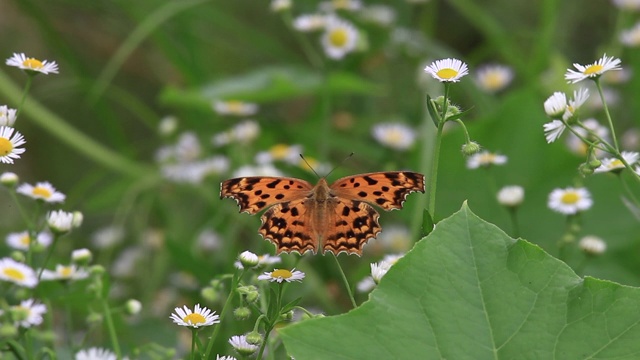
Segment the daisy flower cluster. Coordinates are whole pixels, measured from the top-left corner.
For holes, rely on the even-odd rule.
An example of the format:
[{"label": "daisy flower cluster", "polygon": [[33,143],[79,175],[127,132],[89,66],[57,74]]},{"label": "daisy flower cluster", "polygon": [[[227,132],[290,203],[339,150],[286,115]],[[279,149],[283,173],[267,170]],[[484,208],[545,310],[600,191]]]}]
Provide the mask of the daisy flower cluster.
[{"label": "daisy flower cluster", "polygon": [[[353,23],[339,16],[338,12],[360,12],[363,7],[360,1],[350,0],[345,0],[341,1],[326,1],[319,4],[318,12],[299,15],[293,20],[293,27],[296,31],[308,33],[313,32],[323,32],[320,36],[320,42],[326,56],[331,59],[336,60],[342,59],[347,55],[355,51],[361,38],[360,31]],[[366,21],[384,23],[392,22],[395,18],[395,14],[386,13],[381,15],[381,11],[375,11],[375,9],[367,8],[369,10],[360,17]]]}]

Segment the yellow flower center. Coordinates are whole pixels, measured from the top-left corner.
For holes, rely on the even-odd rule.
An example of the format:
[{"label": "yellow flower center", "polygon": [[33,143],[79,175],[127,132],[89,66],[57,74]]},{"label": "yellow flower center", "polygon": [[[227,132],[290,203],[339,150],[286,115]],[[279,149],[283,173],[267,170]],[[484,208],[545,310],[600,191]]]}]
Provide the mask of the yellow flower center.
[{"label": "yellow flower center", "polygon": [[455,70],[451,68],[445,68],[440,70],[436,73],[438,77],[439,77],[442,79],[449,79],[453,78],[458,75],[458,71]]},{"label": "yellow flower center", "polygon": [[386,136],[387,139],[389,143],[398,144],[402,143],[403,137],[401,132],[399,131],[390,131]]},{"label": "yellow flower center", "polygon": [[58,272],[59,272],[61,276],[66,278],[71,277],[71,276],[73,273],[73,268],[69,266],[64,266],[60,268],[59,268]]},{"label": "yellow flower center", "polygon": [[289,147],[290,146],[283,144],[278,144],[273,146],[270,150],[270,152],[273,158],[278,160],[283,159],[285,158],[288,153]]},{"label": "yellow flower center", "polygon": [[229,112],[234,113],[241,113],[243,109],[244,105],[242,102],[238,101],[228,101],[226,104],[227,107]]},{"label": "yellow flower center", "polygon": [[603,66],[598,64],[595,64],[588,67],[584,70],[584,74],[587,75],[598,74],[603,68]]},{"label": "yellow flower center", "polygon": [[334,46],[339,47],[343,47],[346,45],[348,38],[348,34],[346,30],[341,28],[340,29],[336,29],[331,32],[329,36],[330,43]]},{"label": "yellow flower center", "polygon": [[206,322],[206,320],[201,314],[197,313],[191,313],[183,318],[183,321],[189,324],[198,325],[198,324],[202,324]]},{"label": "yellow flower center", "polygon": [[46,199],[50,198],[52,194],[50,190],[46,188],[39,186],[34,188],[32,193],[34,196],[38,196]]},{"label": "yellow flower center", "polygon": [[29,235],[27,234],[26,234],[20,238],[19,241],[22,244],[26,246],[28,246],[30,244],[31,240]]},{"label": "yellow flower center", "polygon": [[619,159],[615,159],[615,160],[611,162],[609,167],[611,168],[615,168],[624,167],[624,164]]},{"label": "yellow flower center", "polygon": [[40,61],[36,59],[32,58],[27,58],[23,63],[24,66],[33,69],[40,69],[43,67],[43,63]]},{"label": "yellow flower center", "polygon": [[573,204],[577,203],[580,198],[580,196],[575,192],[567,192],[562,196],[561,201],[565,204]]},{"label": "yellow flower center", "polygon": [[2,137],[0,137],[0,156],[5,156],[11,153],[13,149],[14,148],[12,143],[7,139]]},{"label": "yellow flower center", "polygon": [[504,83],[503,77],[499,74],[497,73],[489,73],[485,78],[485,86],[487,89],[494,90],[498,89],[502,87]]},{"label": "yellow flower center", "polygon": [[272,278],[280,278],[287,279],[292,277],[293,275],[291,271],[284,269],[276,269],[278,270],[274,270],[271,275]]},{"label": "yellow flower center", "polygon": [[333,0],[333,7],[336,9],[347,9],[349,4],[349,1],[347,0]]},{"label": "yellow flower center", "polygon": [[3,270],[4,275],[5,275],[10,278],[18,281],[22,281],[26,279],[25,274],[17,269],[13,268],[7,268]]}]

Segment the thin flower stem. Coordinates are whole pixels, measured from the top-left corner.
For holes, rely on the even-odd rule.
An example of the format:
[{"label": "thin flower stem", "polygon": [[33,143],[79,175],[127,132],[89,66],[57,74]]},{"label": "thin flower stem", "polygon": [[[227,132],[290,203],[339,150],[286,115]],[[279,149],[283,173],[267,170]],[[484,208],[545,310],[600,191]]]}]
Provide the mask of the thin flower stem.
[{"label": "thin flower stem", "polygon": [[192,333],[191,350],[190,359],[193,360],[195,360],[195,347],[197,334],[197,330],[196,329],[192,329]]},{"label": "thin flower stem", "polygon": [[635,195],[631,190],[628,185],[626,181],[623,179],[621,174],[616,174],[619,180],[620,181],[624,191],[634,204],[635,204],[636,208],[640,208],[640,203]]},{"label": "thin flower stem", "polygon": [[115,353],[118,360],[122,359],[121,351],[113,320],[112,314],[107,301],[104,297],[101,297],[101,301],[102,305],[103,313],[111,342]]},{"label": "thin flower stem", "polygon": [[36,75],[32,73],[27,73],[28,77],[23,92],[18,108],[16,112],[16,118],[20,113],[28,94],[33,81],[33,77]]},{"label": "thin flower stem", "polygon": [[611,133],[613,139],[614,145],[616,150],[619,151],[619,147],[618,142],[610,113],[607,105],[604,96],[600,82],[599,77],[596,77],[594,80],[600,97],[603,105],[603,109],[605,113],[606,118],[608,122],[609,129]]},{"label": "thin flower stem", "polygon": [[470,143],[471,141],[471,139],[468,131],[464,123],[461,119],[456,119],[455,121],[462,127],[465,137],[465,141],[466,143]]},{"label": "thin flower stem", "polygon": [[356,308],[357,304],[354,297],[350,286],[346,276],[335,254],[330,255],[334,260],[336,264],[347,292],[349,298],[351,302],[353,307]]},{"label": "thin flower stem", "polygon": [[222,327],[220,325],[224,319],[224,318],[230,307],[233,298],[236,292],[236,289],[246,270],[244,268],[239,275],[235,273],[232,278],[229,296],[227,298],[220,313],[220,324],[216,326],[210,339],[206,349],[204,359],[208,359],[210,358],[214,343]]},{"label": "thin flower stem", "polygon": [[431,173],[430,172],[431,180],[429,194],[429,204],[428,211],[435,223],[436,195],[437,179],[440,149],[441,148],[443,127],[447,120],[446,117],[448,105],[448,100],[450,85],[450,83],[446,82],[444,84],[444,97],[441,117],[438,122],[436,137],[436,142],[434,148]]},{"label": "thin flower stem", "polygon": [[60,236],[56,233],[54,236],[52,243],[45,257],[45,259],[40,270],[38,274],[38,281],[40,281],[42,275],[45,268],[46,268],[49,261],[53,253],[58,241],[57,241]]},{"label": "thin flower stem", "polygon": [[519,224],[517,216],[517,208],[515,207],[509,207],[508,210],[510,217],[512,227],[513,235],[514,238],[519,238],[520,236],[520,231]]},{"label": "thin flower stem", "polygon": [[442,134],[444,123],[444,121],[441,121],[438,126],[436,136],[436,141],[434,149],[434,153],[432,161],[432,167],[430,176],[429,199],[429,205],[428,209],[429,213],[435,222],[436,195],[437,179],[439,156],[442,139]]}]

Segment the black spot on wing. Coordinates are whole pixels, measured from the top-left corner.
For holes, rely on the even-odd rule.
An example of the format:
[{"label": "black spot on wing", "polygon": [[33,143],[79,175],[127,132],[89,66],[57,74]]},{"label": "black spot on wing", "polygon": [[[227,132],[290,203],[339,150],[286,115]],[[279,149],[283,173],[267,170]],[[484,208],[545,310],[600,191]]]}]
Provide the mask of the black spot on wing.
[{"label": "black spot on wing", "polygon": [[364,176],[363,178],[368,184],[369,185],[374,185],[378,183],[378,181],[374,179],[369,176]]},{"label": "black spot on wing", "polygon": [[361,191],[357,194],[361,197],[365,197],[367,196],[367,192],[363,191]]},{"label": "black spot on wing", "polygon": [[280,200],[284,198],[284,194],[278,193],[280,194],[276,194],[275,197],[275,199]]},{"label": "black spot on wing", "polygon": [[[263,201],[259,201],[255,203],[255,206],[260,209],[264,207],[265,205],[266,207],[266,202]],[[240,195],[239,193],[238,195]]]},{"label": "black spot on wing", "polygon": [[350,209],[349,207],[345,206],[344,205],[342,212],[342,216],[346,216],[345,217],[349,215],[351,210]]},{"label": "black spot on wing", "polygon": [[266,185],[269,188],[273,189],[282,181],[279,179],[277,179],[271,182]]}]

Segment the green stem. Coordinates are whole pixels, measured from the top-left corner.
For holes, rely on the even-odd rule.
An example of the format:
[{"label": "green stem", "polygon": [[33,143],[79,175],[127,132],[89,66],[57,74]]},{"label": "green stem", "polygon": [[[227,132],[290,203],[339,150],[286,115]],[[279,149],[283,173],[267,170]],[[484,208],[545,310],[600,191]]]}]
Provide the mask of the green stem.
[{"label": "green stem", "polygon": [[350,286],[346,276],[338,260],[336,255],[332,253],[332,255],[330,255],[334,260],[336,264],[340,274],[342,280],[344,284],[349,298],[352,304],[353,308],[357,308],[357,304],[354,297]]},{"label": "green stem", "polygon": [[101,297],[101,301],[103,312],[111,342],[115,353],[118,360],[122,359],[121,351],[118,340],[115,327],[113,321],[112,314],[107,301],[105,298]]},{"label": "green stem", "polygon": [[54,234],[54,237],[51,245],[49,248],[44,261],[40,270],[38,274],[38,281],[40,281],[42,274],[48,263],[54,251],[54,249],[58,242],[58,238],[61,236],[58,234]]},{"label": "green stem", "polygon": [[28,77],[23,92],[18,108],[16,112],[16,120],[20,113],[28,94],[33,81],[33,76],[34,78],[35,74],[29,73],[27,73]]},{"label": "green stem", "polygon": [[434,221],[435,223],[436,196],[439,157],[442,139],[442,133],[444,125],[444,121],[441,121],[438,126],[436,135],[432,165],[430,176],[429,197],[429,205],[428,209],[429,213]]},{"label": "green stem", "polygon": [[616,150],[619,151],[619,147],[618,142],[610,113],[604,96],[600,82],[599,77],[596,77],[594,81],[595,81],[596,87],[603,105],[603,109],[605,114],[614,144]]},{"label": "green stem", "polygon": [[195,360],[195,349],[197,333],[197,329],[193,328],[191,329],[192,334],[191,349],[190,360]]},{"label": "green stem", "polygon": [[514,238],[519,238],[520,236],[520,232],[519,225],[517,217],[517,208],[515,207],[508,207],[508,211],[510,216],[511,224]]},{"label": "green stem", "polygon": [[[224,320],[225,316],[229,309],[233,298],[236,292],[236,289],[246,270],[243,269],[240,274],[234,274],[231,283],[230,292],[220,313],[220,324]],[[213,348],[213,345],[222,327],[220,325],[216,326],[209,340],[205,353],[204,359],[209,359]]]}]

